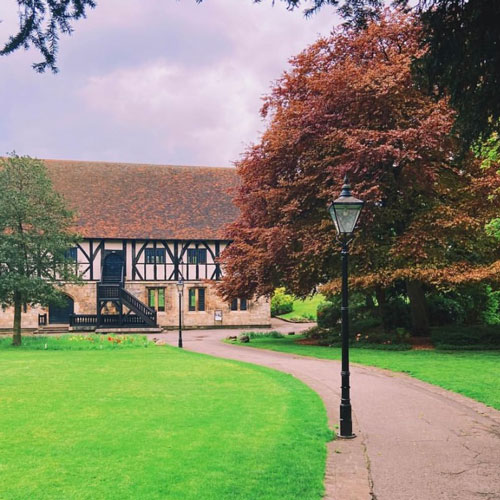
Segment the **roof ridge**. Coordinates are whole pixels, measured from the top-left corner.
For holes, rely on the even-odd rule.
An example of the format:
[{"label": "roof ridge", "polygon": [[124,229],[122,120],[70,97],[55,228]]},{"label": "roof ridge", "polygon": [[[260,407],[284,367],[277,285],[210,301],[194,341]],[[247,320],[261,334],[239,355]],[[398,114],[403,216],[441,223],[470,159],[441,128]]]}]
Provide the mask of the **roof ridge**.
[{"label": "roof ridge", "polygon": [[71,164],[69,163],[92,166],[93,165],[117,165],[137,167],[160,167],[177,168],[181,169],[185,168],[206,169],[215,169],[219,170],[222,169],[231,170],[236,172],[236,168],[233,166],[216,166],[194,165],[182,165],[166,164],[146,163],[124,162],[97,161],[87,160],[54,159],[44,158],[40,158],[38,159],[44,162],[55,163],[64,163]]}]

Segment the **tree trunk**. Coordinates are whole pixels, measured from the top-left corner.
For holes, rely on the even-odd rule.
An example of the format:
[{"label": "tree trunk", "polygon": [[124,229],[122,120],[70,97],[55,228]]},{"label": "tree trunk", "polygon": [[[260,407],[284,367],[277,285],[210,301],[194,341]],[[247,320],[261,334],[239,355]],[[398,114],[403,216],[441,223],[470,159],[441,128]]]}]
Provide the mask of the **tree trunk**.
[{"label": "tree trunk", "polygon": [[365,296],[365,304],[368,310],[372,311],[376,309],[375,304],[373,298],[373,296],[371,292],[367,292]]},{"label": "tree trunk", "polygon": [[19,293],[15,291],[14,298],[14,313],[13,336],[13,346],[20,346],[22,341],[21,338],[21,320],[22,306],[21,297]]},{"label": "tree trunk", "polygon": [[412,326],[412,333],[416,336],[427,336],[430,332],[429,317],[427,305],[425,296],[421,282],[413,280],[407,280],[406,283],[407,294],[410,301],[410,306]]},{"label": "tree trunk", "polygon": [[385,289],[377,285],[375,288],[375,294],[378,304],[378,312],[381,319],[385,331],[389,331],[390,327],[388,315],[387,303]]}]

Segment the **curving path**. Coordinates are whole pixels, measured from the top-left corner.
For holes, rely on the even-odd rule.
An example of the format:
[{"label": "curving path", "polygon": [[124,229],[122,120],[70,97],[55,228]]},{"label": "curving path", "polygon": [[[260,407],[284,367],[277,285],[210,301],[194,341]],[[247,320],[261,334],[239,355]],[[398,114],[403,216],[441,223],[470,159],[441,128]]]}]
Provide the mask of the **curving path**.
[{"label": "curving path", "polygon": [[[404,375],[364,366],[351,365],[351,377],[354,430],[358,437],[353,440],[337,440],[329,443],[326,475],[325,479],[326,499],[341,500],[500,500],[500,412],[469,399]],[[189,350],[266,366],[294,375],[319,393],[326,406],[330,425],[337,423],[340,394],[340,365],[338,361],[325,360],[225,344],[220,341],[236,331],[226,330],[199,330],[184,332],[184,347]],[[274,327],[284,333],[298,330],[297,326],[281,322]],[[176,345],[177,332],[155,335],[164,338],[169,344]]]}]

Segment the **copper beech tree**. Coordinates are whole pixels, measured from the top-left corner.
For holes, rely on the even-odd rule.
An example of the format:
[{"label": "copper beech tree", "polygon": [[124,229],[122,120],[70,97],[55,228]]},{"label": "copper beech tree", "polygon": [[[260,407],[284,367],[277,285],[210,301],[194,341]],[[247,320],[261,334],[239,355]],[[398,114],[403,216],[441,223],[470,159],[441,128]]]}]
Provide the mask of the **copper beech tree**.
[{"label": "copper beech tree", "polygon": [[428,326],[423,285],[453,286],[465,280],[496,280],[500,264],[497,246],[484,231],[484,225],[498,210],[498,201],[490,196],[498,182],[494,169],[482,170],[478,159],[459,155],[458,141],[450,134],[454,116],[445,98],[427,95],[416,86],[411,75],[411,60],[422,55],[420,40],[421,30],[415,18],[396,12],[387,12],[361,32],[344,28],[317,42],[292,60],[290,69],[277,82],[264,100],[262,115],[268,119],[268,127],[259,143],[247,150],[237,165],[241,181],[235,200],[241,212],[237,221],[229,227],[227,236],[234,241],[222,257],[226,275],[219,288],[224,297],[270,295],[276,286],[283,285],[298,296],[306,296],[322,284],[324,292],[335,293],[339,288],[340,262],[334,227],[327,212],[327,205],[338,195],[345,173],[349,175],[355,196],[367,201],[352,249],[351,269],[352,286],[376,294],[379,303],[383,303],[385,290],[395,282],[405,283],[411,306],[414,332],[424,334]]}]

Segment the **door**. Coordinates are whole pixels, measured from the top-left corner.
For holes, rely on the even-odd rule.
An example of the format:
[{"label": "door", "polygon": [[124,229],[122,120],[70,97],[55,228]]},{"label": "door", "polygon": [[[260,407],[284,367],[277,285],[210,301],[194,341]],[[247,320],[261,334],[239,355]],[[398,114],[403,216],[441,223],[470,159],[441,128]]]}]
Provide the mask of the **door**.
[{"label": "door", "polygon": [[119,282],[122,280],[124,263],[121,251],[113,251],[107,255],[104,259],[103,265],[102,280],[104,282]]},{"label": "door", "polygon": [[69,316],[74,313],[74,301],[69,297],[65,295],[65,303],[62,305],[49,305],[49,324],[69,324]]}]

